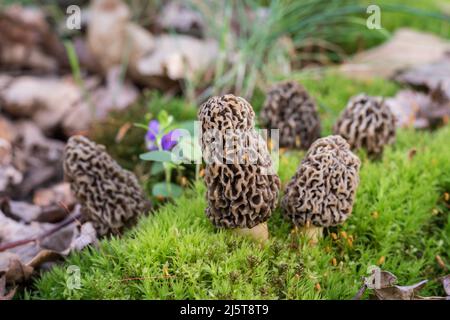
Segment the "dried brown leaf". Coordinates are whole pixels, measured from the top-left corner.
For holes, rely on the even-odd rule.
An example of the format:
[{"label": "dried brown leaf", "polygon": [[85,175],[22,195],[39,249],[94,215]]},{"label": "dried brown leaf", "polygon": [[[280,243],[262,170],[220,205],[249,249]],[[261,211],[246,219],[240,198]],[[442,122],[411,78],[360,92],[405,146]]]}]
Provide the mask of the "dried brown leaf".
[{"label": "dried brown leaf", "polygon": [[396,117],[398,126],[403,127],[408,127],[412,126],[416,128],[434,128],[445,123],[445,119],[450,116],[450,100],[443,96],[440,88],[437,89],[429,94],[427,94],[410,90],[400,90],[394,98],[387,98],[386,102]]},{"label": "dried brown leaf", "polygon": [[382,288],[378,289],[374,289],[376,297],[380,300],[411,300],[415,298],[418,291],[424,287],[428,280],[424,280],[416,284],[408,286],[400,286],[396,285],[389,287]]},{"label": "dried brown leaf", "polygon": [[30,266],[26,265],[25,265],[18,259],[11,259],[9,262],[8,268],[5,273],[6,283],[20,283],[28,280],[31,276],[34,270],[34,268]]},{"label": "dried brown leaf", "polygon": [[418,66],[434,62],[443,58],[450,49],[450,42],[449,42],[434,35],[408,29],[398,29],[390,40],[375,48],[357,54],[347,63],[343,64],[340,68],[342,72],[351,77],[356,78],[370,79],[375,76],[387,78],[393,77],[397,72],[413,66]]},{"label": "dried brown leaf", "polygon": [[11,5],[0,11],[0,43],[0,66],[12,69],[17,68],[29,68],[40,71],[55,71],[60,65],[64,65],[68,61],[65,60],[64,47],[50,27],[42,10],[33,6],[23,7],[19,5]]},{"label": "dried brown leaf", "polygon": [[395,79],[401,83],[415,86],[419,87],[423,87],[427,88],[429,92],[442,88],[443,92],[449,100],[450,98],[450,54],[447,57],[437,62],[416,67],[402,73],[398,75]]},{"label": "dried brown leaf", "polygon": [[12,288],[7,294],[6,287],[6,279],[5,275],[1,275],[3,276],[0,276],[0,301],[5,300],[12,300],[16,292],[17,287]]},{"label": "dried brown leaf", "polygon": [[449,296],[450,296],[450,275],[446,275],[448,276],[445,276],[441,278],[441,282],[444,288],[445,293]]}]

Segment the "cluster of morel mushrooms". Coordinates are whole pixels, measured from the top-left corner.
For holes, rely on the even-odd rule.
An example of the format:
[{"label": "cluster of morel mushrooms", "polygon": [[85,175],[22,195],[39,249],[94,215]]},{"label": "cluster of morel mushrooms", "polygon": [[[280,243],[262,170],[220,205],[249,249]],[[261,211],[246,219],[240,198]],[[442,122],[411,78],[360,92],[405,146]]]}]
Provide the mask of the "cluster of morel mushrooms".
[{"label": "cluster of morel mushrooms", "polygon": [[[288,81],[277,84],[269,90],[261,114],[261,124],[268,129],[279,129],[279,143],[281,147],[308,150],[295,174],[285,188],[281,203],[283,214],[310,243],[316,243],[322,235],[323,228],[342,224],[351,214],[359,179],[360,159],[350,150],[365,148],[368,154],[376,157],[381,154],[385,145],[395,142],[395,118],[382,98],[362,94],[352,98],[333,127],[334,135],[320,138],[321,127],[316,104],[303,87],[296,82]],[[207,202],[206,215],[215,227],[230,229],[240,235],[249,236],[259,242],[265,242],[269,235],[267,222],[278,203],[281,183],[272,165],[272,159],[266,142],[255,128],[255,113],[251,105],[243,98],[228,94],[209,98],[199,109],[198,116],[201,123],[200,142],[205,163],[205,181],[207,188]],[[99,235],[118,234],[125,227],[133,225],[142,213],[148,211],[150,205],[133,174],[121,168],[106,152],[103,146],[98,145],[81,136],[72,136],[65,149],[64,168],[66,179],[71,182],[72,190],[82,207],[85,218],[93,223]]]},{"label": "cluster of morel mushrooms", "polygon": [[[323,228],[342,224],[351,214],[359,179],[360,160],[350,149],[365,148],[370,156],[378,156],[382,153],[384,145],[392,143],[395,139],[395,119],[389,108],[385,105],[383,99],[362,94],[352,98],[334,126],[333,130],[335,135],[320,138],[320,121],[315,102],[301,85],[291,80],[276,85],[269,90],[261,114],[261,124],[269,129],[279,129],[279,146],[289,148],[299,148],[308,150],[297,171],[285,188],[281,203],[283,214],[310,243],[315,243],[322,235]],[[249,235],[260,242],[268,239],[267,221],[277,205],[280,186],[280,180],[272,168],[272,162],[267,146],[255,129],[254,118],[255,114],[251,106],[245,99],[228,94],[220,97],[213,97],[201,106],[198,115],[202,127],[201,146],[206,165],[205,174],[208,206],[205,213],[216,227],[233,229],[236,233]]]}]

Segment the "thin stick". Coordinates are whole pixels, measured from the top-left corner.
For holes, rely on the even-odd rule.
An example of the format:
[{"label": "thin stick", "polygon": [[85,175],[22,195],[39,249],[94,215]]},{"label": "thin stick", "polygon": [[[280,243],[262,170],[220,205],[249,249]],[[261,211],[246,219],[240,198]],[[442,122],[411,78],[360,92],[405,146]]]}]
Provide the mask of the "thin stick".
[{"label": "thin stick", "polygon": [[46,231],[39,235],[34,237],[28,238],[23,239],[6,243],[0,245],[0,252],[1,252],[20,246],[33,242],[36,242],[41,241],[45,238],[53,234],[57,231],[63,228],[79,219],[81,217],[81,213],[79,209],[76,212],[70,216],[50,230]]}]

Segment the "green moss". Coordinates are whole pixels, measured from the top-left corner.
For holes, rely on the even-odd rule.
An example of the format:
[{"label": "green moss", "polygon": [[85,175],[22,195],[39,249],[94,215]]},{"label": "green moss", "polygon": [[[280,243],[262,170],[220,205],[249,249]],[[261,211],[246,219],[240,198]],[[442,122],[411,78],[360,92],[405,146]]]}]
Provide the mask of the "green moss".
[{"label": "green moss", "polygon": [[[435,256],[440,255],[448,264],[450,241],[449,209],[438,202],[444,191],[450,191],[450,150],[446,146],[450,138],[450,126],[432,133],[407,130],[400,131],[395,145],[387,148],[381,161],[372,162],[361,152],[362,165],[360,186],[358,190],[353,216],[342,226],[327,231],[340,235],[336,241],[329,234],[315,247],[311,247],[290,234],[291,226],[283,220],[278,209],[268,223],[272,237],[269,244],[263,248],[245,239],[237,238],[227,231],[217,231],[207,220],[204,214],[205,205],[204,187],[200,182],[174,203],[167,204],[152,215],[141,220],[140,225],[120,239],[103,240],[98,250],[91,249],[70,256],[65,264],[50,271],[37,280],[33,289],[24,293],[27,298],[46,299],[50,298],[121,299],[216,299],[220,298],[247,299],[348,299],[355,294],[368,267],[377,264],[383,256],[385,261],[382,267],[396,274],[401,284],[410,284],[425,278],[433,279],[444,274],[435,261]],[[331,124],[350,96],[362,91],[379,95],[393,94],[398,87],[387,81],[356,82],[328,73],[325,78],[317,79],[296,75],[321,104],[321,115],[324,122],[324,134],[330,134]],[[279,174],[284,183],[292,176],[304,153],[290,151],[281,155]],[[78,290],[67,290],[67,265],[78,265],[81,270],[82,288]],[[431,282],[422,294],[443,294],[439,284]],[[410,160],[409,151],[416,148],[417,154]],[[350,236],[354,239],[351,244],[347,240]],[[341,235],[342,230],[346,232],[347,238]],[[318,282],[322,290],[315,289]]]}]

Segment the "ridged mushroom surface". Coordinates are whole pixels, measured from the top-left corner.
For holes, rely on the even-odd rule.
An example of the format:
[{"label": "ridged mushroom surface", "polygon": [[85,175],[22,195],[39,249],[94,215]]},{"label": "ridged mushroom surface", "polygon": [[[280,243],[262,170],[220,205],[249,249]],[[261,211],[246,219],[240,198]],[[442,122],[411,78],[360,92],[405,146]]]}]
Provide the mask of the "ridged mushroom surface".
[{"label": "ridged mushroom surface", "polygon": [[356,191],[359,183],[359,173],[360,161],[357,156],[352,153],[347,142],[341,136],[329,136],[315,141],[308,151],[291,181],[287,184],[285,194],[282,200],[283,215],[296,226],[305,226],[309,224],[318,227],[326,227],[333,226],[343,223],[351,214]]},{"label": "ridged mushroom surface", "polygon": [[333,130],[335,135],[340,135],[345,138],[353,150],[362,148],[366,149],[369,155],[381,155],[385,146],[394,142],[396,134],[396,128],[395,117],[385,102],[382,97],[372,97],[365,94],[361,94],[351,98],[346,107],[335,124]]},{"label": "ridged mushroom surface", "polygon": [[84,218],[92,222],[99,235],[114,234],[120,234],[124,228],[134,225],[140,215],[145,215],[150,206],[134,174],[122,168],[106,151],[104,145],[99,145],[82,136],[72,136],[65,147],[64,158],[64,169],[65,179],[70,183],[72,191],[81,205]]},{"label": "ridged mushroom surface", "polygon": [[205,214],[216,227],[233,228],[251,228],[267,220],[276,206],[280,184],[280,180],[273,170],[271,158],[264,140],[254,129],[254,112],[252,107],[245,99],[231,95],[227,95],[219,97],[212,97],[201,106],[198,116],[202,126],[201,141],[203,155],[206,161],[205,176],[205,181],[207,188],[207,198],[208,206]]},{"label": "ridged mushroom surface", "polygon": [[269,89],[267,96],[262,109],[260,118],[263,125],[269,129],[279,129],[280,147],[295,148],[307,149],[315,140],[319,138],[321,129],[320,122],[315,101],[312,99],[303,86],[294,81],[287,81],[275,85]]}]

